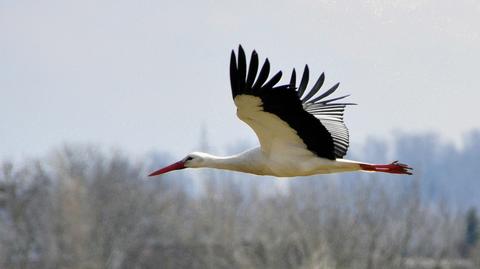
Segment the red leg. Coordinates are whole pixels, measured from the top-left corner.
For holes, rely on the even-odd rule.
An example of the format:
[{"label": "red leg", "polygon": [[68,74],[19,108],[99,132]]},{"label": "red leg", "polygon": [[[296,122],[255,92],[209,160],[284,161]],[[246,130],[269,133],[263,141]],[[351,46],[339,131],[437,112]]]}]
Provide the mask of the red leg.
[{"label": "red leg", "polygon": [[363,170],[367,171],[380,172],[398,174],[405,174],[412,175],[411,170],[413,170],[412,168],[405,164],[400,163],[397,161],[395,161],[390,164],[381,165],[379,164],[360,164],[360,166]]}]

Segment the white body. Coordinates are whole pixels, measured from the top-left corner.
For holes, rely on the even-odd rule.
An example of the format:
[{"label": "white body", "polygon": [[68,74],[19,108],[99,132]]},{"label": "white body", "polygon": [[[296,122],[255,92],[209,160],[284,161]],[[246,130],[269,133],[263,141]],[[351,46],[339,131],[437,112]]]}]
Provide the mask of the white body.
[{"label": "white body", "polygon": [[199,152],[191,154],[199,157],[185,164],[186,167],[206,167],[238,171],[260,175],[270,175],[280,177],[306,176],[316,174],[324,174],[341,172],[356,171],[362,170],[357,162],[342,159],[332,160],[318,157],[313,152],[309,151],[294,129],[274,114],[262,111],[262,103],[260,98],[248,95],[239,95],[234,100],[237,107],[237,116],[251,127],[257,135],[260,143],[260,147],[254,148],[233,156],[223,157],[219,157],[204,153]]},{"label": "white body", "polygon": [[219,157],[204,153],[197,152],[192,154],[198,157],[196,161],[186,163],[186,167],[206,167],[244,172],[259,175],[270,175],[280,177],[284,177],[305,176],[317,174],[323,174],[363,170],[357,162],[342,159],[334,160],[330,160],[318,157],[307,150],[303,149],[298,149],[297,153],[303,154],[297,154],[293,159],[291,154],[287,153],[281,154],[272,154],[268,155],[264,153],[260,147],[257,147],[236,155],[224,157]]}]

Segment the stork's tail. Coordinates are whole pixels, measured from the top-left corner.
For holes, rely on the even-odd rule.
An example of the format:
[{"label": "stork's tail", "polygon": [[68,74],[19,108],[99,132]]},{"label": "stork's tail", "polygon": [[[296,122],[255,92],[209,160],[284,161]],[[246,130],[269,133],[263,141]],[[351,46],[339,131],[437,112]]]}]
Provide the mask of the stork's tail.
[{"label": "stork's tail", "polygon": [[390,164],[380,165],[382,164],[371,164],[361,163],[359,164],[362,170],[366,171],[375,172],[380,172],[398,174],[405,174],[412,175],[411,169],[412,171],[413,169],[412,168],[405,164],[400,163],[397,161],[395,161]]}]

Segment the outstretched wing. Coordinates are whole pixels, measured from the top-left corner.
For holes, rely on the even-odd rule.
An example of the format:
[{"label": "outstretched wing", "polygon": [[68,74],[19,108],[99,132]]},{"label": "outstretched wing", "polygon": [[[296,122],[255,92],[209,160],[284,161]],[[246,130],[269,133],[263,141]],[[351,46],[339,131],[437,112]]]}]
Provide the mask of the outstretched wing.
[{"label": "outstretched wing", "polygon": [[335,157],[342,158],[347,152],[349,145],[349,132],[343,120],[343,116],[346,105],[356,105],[353,103],[336,103],[334,102],[348,97],[350,95],[345,95],[338,97],[326,99],[339,88],[339,82],[320,95],[316,96],[323,84],[325,79],[324,73],[323,72],[309,91],[306,91],[309,78],[309,70],[308,65],[306,65],[298,88],[296,86],[296,73],[294,68],[291,76],[290,85],[291,88],[297,88],[297,94],[300,99],[305,110],[316,117],[326,128],[332,137],[334,144]]},{"label": "outstretched wing", "polygon": [[269,79],[270,65],[268,59],[266,59],[257,76],[259,62],[257,53],[253,50],[248,68],[244,50],[240,45],[238,53],[238,62],[234,51],[232,51],[230,65],[230,73],[232,96],[237,107],[237,115],[253,129],[258,138],[263,152],[268,155],[273,154],[280,154],[286,152],[290,154],[305,154],[306,150],[320,157],[329,159],[342,158],[348,147],[348,133],[343,123],[343,110],[346,104],[335,104],[330,102],[346,97],[322,100],[327,96],[336,90],[337,85],[318,97],[314,97],[323,83],[324,78],[323,74],[314,86],[309,92],[305,92],[308,81],[308,67],[304,73],[298,91],[295,86],[295,72],[292,73],[290,84],[284,85],[277,85],[283,73],[279,72]]}]

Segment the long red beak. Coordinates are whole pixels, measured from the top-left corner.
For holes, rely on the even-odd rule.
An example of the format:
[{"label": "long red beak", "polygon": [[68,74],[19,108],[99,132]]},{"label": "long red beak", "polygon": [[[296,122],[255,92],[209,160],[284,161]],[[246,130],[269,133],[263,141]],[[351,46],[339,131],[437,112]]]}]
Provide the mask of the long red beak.
[{"label": "long red beak", "polygon": [[155,176],[169,172],[174,170],[178,170],[186,168],[183,161],[179,161],[170,165],[160,169],[148,175],[149,177],[154,176]]}]

